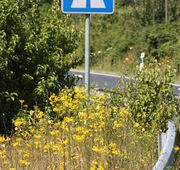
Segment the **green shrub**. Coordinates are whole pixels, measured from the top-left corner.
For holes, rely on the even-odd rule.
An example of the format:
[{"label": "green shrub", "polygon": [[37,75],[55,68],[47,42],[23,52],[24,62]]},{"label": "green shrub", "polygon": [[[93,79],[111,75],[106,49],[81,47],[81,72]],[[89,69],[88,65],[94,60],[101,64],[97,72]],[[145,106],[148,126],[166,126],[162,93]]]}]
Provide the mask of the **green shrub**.
[{"label": "green shrub", "polygon": [[173,68],[167,64],[161,63],[154,61],[147,66],[143,68],[141,72],[138,70],[133,80],[128,81],[123,84],[119,84],[118,92],[119,90],[119,97],[116,97],[116,100],[120,100],[131,111],[134,122],[146,129],[157,129],[160,131],[167,131],[167,123],[168,119],[171,119],[179,114],[178,105],[178,100],[173,94],[172,88],[173,78],[175,75],[175,70],[171,69]]},{"label": "green shrub", "polygon": [[[33,1],[29,0],[25,1],[8,0],[0,1],[0,14],[1,18],[0,25],[0,109],[1,107],[0,113],[1,117],[0,121],[10,120],[18,110],[19,105],[18,103],[20,99],[24,99],[27,104],[31,107],[36,103],[43,105],[47,98],[50,92],[57,92],[65,86],[71,86],[74,81],[67,76],[69,69],[77,64],[80,60],[73,53],[76,49],[78,45],[79,33],[70,19],[69,15],[65,15],[60,12],[59,1],[57,0],[49,7],[45,6],[38,0]],[[10,114],[10,117],[6,116]],[[1,127],[2,132],[3,127]]]}]

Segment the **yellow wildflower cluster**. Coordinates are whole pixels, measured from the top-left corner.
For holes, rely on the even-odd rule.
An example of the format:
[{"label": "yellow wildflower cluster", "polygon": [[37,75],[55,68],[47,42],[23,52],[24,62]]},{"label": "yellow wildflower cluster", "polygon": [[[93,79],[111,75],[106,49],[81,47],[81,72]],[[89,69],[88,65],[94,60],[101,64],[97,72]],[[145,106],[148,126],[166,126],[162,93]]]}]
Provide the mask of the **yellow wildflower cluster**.
[{"label": "yellow wildflower cluster", "polygon": [[25,160],[20,159],[19,162],[20,165],[23,166],[29,166],[30,164],[31,163]]},{"label": "yellow wildflower cluster", "polygon": [[95,161],[93,161],[91,165],[91,166],[90,170],[104,170],[104,168],[101,162]]},{"label": "yellow wildflower cluster", "polygon": [[2,136],[0,136],[0,144],[7,142],[11,141],[9,140],[11,139],[7,136],[8,137]]},{"label": "yellow wildflower cluster", "polygon": [[26,125],[27,122],[26,121],[24,118],[18,118],[14,120],[13,121],[14,125],[18,128],[18,127]]},{"label": "yellow wildflower cluster", "polygon": [[[0,145],[5,144],[4,148],[0,147],[0,169],[11,169],[15,168],[18,170],[25,169],[29,170],[34,169],[87,169],[96,170],[123,169],[130,169],[131,165],[130,162],[132,162],[134,166],[138,166],[144,169],[149,168],[149,164],[152,163],[152,158],[156,153],[156,145],[153,149],[151,147],[154,142],[154,138],[148,134],[139,137],[130,124],[132,114],[126,109],[128,108],[112,105],[108,95],[100,95],[95,93],[88,98],[84,90],[80,88],[76,88],[73,90],[62,90],[58,96],[54,94],[50,97],[50,101],[53,111],[52,113],[62,116],[61,119],[57,119],[53,120],[37,107],[34,110],[28,111],[27,118],[19,117],[13,121],[16,128],[16,134],[10,138],[2,136],[0,138]],[[144,148],[149,141],[148,149]],[[138,161],[143,157],[145,161]],[[151,154],[147,154],[148,151],[151,150]],[[144,144],[142,150],[142,143]]]},{"label": "yellow wildflower cluster", "polygon": [[49,99],[50,103],[53,107],[53,111],[57,113],[59,117],[60,116],[64,116],[68,113],[73,113],[77,112],[79,108],[81,103],[79,102],[87,98],[87,94],[85,93],[85,89],[83,88],[79,88],[75,87],[73,91],[73,89],[66,90],[64,89],[60,92],[59,96],[57,96],[54,94],[51,95]]},{"label": "yellow wildflower cluster", "polygon": [[[36,106],[35,105],[34,110],[27,111],[26,109],[26,116],[24,113],[24,117],[18,117],[12,121],[15,127],[16,133],[25,139],[30,138],[35,132],[37,128],[38,127],[44,123],[45,121],[49,120],[40,109]],[[45,129],[44,128],[42,125],[39,130]]]}]

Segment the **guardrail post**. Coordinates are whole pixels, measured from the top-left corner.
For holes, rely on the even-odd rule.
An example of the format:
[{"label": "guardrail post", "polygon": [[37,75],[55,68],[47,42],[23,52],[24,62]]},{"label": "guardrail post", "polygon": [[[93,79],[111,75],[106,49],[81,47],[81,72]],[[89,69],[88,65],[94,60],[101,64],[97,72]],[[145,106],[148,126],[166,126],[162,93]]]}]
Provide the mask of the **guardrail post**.
[{"label": "guardrail post", "polygon": [[158,135],[158,158],[159,158],[162,152],[166,142],[167,138],[167,137],[166,133],[161,133],[159,134]]},{"label": "guardrail post", "polygon": [[173,163],[174,153],[175,140],[176,134],[176,130],[174,121],[170,120],[168,122],[168,129],[165,135],[163,135],[163,138],[161,133],[158,137],[158,146],[159,156],[158,160],[153,168],[153,170],[166,170],[170,167],[171,167]]}]

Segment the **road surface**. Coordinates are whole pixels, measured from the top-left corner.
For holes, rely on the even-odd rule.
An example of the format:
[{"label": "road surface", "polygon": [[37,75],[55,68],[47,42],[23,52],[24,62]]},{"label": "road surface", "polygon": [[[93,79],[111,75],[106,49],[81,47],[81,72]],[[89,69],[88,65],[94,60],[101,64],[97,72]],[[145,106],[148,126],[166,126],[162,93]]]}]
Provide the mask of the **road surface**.
[{"label": "road surface", "polygon": [[[90,81],[91,87],[96,87],[101,90],[104,88],[102,87],[107,87],[107,89],[113,88],[117,86],[120,77],[116,75],[106,74],[91,72],[90,75]],[[81,85],[85,84],[84,83],[84,72],[82,71],[77,71],[71,70],[73,71],[69,71],[69,75],[73,75],[80,78],[79,82],[77,82]],[[173,84],[173,93],[177,96],[179,96],[180,94],[180,84]]]}]

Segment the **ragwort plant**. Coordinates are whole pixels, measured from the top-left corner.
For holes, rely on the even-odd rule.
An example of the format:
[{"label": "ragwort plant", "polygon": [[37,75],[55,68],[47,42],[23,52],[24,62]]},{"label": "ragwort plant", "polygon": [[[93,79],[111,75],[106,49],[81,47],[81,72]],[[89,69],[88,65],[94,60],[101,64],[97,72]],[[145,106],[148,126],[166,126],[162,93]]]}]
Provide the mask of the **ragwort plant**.
[{"label": "ragwort plant", "polygon": [[[30,111],[25,108],[13,122],[15,127],[15,133],[11,138],[2,136],[0,138],[0,168],[3,169],[15,170],[28,169],[74,169],[93,170],[97,169],[101,170],[118,169],[151,169],[157,159],[157,150],[156,145],[157,133],[152,134],[146,131],[142,127],[132,123],[133,119],[132,114],[128,107],[120,105],[118,106],[112,104],[113,96],[106,93],[100,94],[94,92],[88,97],[84,89],[81,88],[67,89],[61,91],[59,95],[52,94],[52,95],[49,99],[52,106],[52,113],[55,114],[55,120],[37,107]],[[23,104],[21,110],[25,106]]]}]

